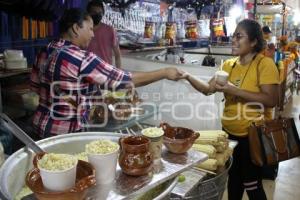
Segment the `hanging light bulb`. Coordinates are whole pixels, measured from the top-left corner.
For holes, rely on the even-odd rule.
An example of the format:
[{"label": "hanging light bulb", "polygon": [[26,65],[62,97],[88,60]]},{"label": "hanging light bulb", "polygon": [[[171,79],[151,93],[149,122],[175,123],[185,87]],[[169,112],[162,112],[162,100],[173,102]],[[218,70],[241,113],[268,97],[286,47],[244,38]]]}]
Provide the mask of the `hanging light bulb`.
[{"label": "hanging light bulb", "polygon": [[294,13],[293,17],[293,21],[294,25],[296,25],[300,24],[300,11],[299,10],[295,10]]},{"label": "hanging light bulb", "polygon": [[242,16],[242,12],[243,14],[242,9],[242,8],[236,5],[234,5],[230,8],[229,13],[229,14],[232,18],[237,19]]}]

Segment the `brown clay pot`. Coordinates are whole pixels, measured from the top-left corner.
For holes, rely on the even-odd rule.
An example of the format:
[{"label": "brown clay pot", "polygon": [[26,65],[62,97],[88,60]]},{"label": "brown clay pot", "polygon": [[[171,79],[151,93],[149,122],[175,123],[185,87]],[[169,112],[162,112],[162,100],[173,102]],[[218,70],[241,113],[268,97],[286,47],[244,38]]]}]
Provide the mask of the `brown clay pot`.
[{"label": "brown clay pot", "polygon": [[34,158],[33,163],[35,167],[27,173],[26,180],[26,184],[33,192],[37,199],[42,200],[83,200],[87,193],[87,189],[95,185],[96,184],[95,171],[94,167],[89,163],[78,159],[76,178],[76,182],[74,187],[68,190],[57,192],[49,191],[44,188],[40,174],[40,170],[36,167],[37,165],[37,161],[42,158],[45,153],[40,153],[42,154],[37,154]]},{"label": "brown clay pot", "polygon": [[134,176],[139,176],[148,174],[152,169],[153,161],[153,157],[151,153],[150,152],[150,140],[147,138],[143,136],[128,136],[130,137],[120,138],[119,141],[121,149],[119,159],[119,164],[123,172],[126,174]]},{"label": "brown clay pot", "polygon": [[200,135],[201,134],[197,133],[190,129],[182,127],[172,127],[168,124],[167,123],[163,123],[159,126],[162,127],[164,131],[163,142],[166,147],[169,151],[173,153],[180,154],[187,152],[192,146],[194,142]]}]

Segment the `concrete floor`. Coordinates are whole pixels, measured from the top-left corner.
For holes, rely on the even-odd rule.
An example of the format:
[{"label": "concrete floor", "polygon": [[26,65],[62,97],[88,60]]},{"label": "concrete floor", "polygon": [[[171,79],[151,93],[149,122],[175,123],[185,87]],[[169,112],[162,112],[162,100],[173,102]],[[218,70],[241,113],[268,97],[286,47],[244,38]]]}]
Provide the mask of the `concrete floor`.
[{"label": "concrete floor", "polygon": [[[298,157],[293,159],[286,161],[280,163],[279,168],[278,174],[277,178],[273,181],[274,180],[264,180],[263,183],[266,193],[268,200],[300,200],[300,186],[299,188],[300,180],[300,157]],[[298,132],[300,135],[300,123],[299,119],[300,111],[300,96],[294,95],[291,100],[286,106],[284,110],[285,110],[283,114],[285,116],[294,117]],[[227,191],[225,191],[224,195],[222,200],[227,200]],[[246,193],[244,193],[243,200],[248,200]]]}]

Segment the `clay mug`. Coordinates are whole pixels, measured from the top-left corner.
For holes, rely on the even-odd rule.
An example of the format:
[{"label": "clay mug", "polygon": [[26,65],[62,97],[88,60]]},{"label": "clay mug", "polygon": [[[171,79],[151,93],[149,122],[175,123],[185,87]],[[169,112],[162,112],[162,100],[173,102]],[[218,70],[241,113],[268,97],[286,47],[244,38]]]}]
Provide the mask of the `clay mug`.
[{"label": "clay mug", "polygon": [[120,149],[119,161],[119,165],[124,173],[128,175],[137,176],[145,175],[149,173],[152,169],[153,167],[153,156],[150,152],[150,139],[149,139],[144,136],[130,136],[126,137],[123,137],[119,139]]}]

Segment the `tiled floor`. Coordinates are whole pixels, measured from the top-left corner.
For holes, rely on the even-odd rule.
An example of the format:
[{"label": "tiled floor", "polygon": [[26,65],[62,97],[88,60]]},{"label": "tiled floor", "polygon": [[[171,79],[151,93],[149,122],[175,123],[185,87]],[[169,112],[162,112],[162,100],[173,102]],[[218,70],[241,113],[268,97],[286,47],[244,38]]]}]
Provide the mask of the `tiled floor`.
[{"label": "tiled floor", "polygon": [[[264,188],[266,192],[268,200],[300,200],[300,157],[289,160],[280,163],[279,168],[278,175],[275,181],[269,180],[264,180],[263,182]],[[300,134],[300,123],[299,119],[300,109],[300,96],[295,95],[285,108],[284,116],[294,117],[297,128]],[[227,200],[227,191],[224,192],[223,200]],[[244,193],[243,200],[248,200],[246,193]]]}]

